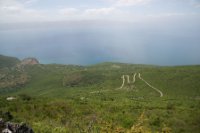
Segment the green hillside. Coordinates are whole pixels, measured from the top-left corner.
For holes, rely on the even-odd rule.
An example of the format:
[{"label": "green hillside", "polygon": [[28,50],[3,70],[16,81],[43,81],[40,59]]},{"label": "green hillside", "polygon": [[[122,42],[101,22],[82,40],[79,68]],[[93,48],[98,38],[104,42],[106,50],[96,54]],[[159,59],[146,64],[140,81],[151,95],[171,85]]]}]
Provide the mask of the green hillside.
[{"label": "green hillside", "polygon": [[3,92],[3,93],[11,90],[15,90],[17,88],[21,87],[26,84],[29,79],[29,77],[27,73],[19,66],[20,60],[14,57],[12,57],[0,55],[0,93]]},{"label": "green hillside", "polygon": [[16,64],[20,62],[20,60],[14,57],[4,56],[5,55],[0,55],[0,68],[7,67],[12,67],[16,65]]},{"label": "green hillside", "polygon": [[[118,63],[104,63],[90,66],[62,65],[55,64],[45,65],[40,64],[31,66],[24,66],[23,71],[28,77],[28,81],[22,86],[5,87],[0,89],[0,115],[9,111],[13,116],[12,121],[24,121],[30,124],[37,133],[49,133],[82,132],[97,133],[102,132],[115,133],[153,133],[157,132],[161,133],[199,133],[200,129],[200,66],[187,66],[165,67],[146,65],[138,65]],[[5,100],[9,95],[17,98],[16,100],[10,101]],[[163,92],[163,97],[159,92]],[[4,71],[1,68],[1,73]],[[17,72],[17,69],[12,70]]]}]

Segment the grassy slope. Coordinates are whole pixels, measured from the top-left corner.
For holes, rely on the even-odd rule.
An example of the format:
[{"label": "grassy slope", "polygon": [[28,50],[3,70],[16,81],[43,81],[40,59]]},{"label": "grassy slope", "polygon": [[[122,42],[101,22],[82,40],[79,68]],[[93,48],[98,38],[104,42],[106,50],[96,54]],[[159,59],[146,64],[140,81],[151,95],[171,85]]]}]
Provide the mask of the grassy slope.
[{"label": "grassy slope", "polygon": [[[0,107],[3,111],[9,110],[16,118],[16,120],[25,120],[30,123],[37,132],[43,132],[44,128],[50,132],[54,131],[56,127],[60,127],[60,132],[65,132],[70,131],[79,132],[84,130],[88,133],[90,129],[94,132],[101,131],[115,132],[119,130],[126,132],[131,131],[132,125],[137,125],[134,130],[152,131],[152,132],[164,130],[171,128],[172,132],[189,132],[198,133],[200,130],[199,126],[200,120],[200,100],[200,83],[198,82],[200,79],[200,66],[159,67],[155,66],[136,65],[113,63],[105,63],[87,67],[56,65],[43,65],[29,66],[24,69],[29,74],[31,79],[27,85],[14,92],[13,91],[5,94],[5,95],[16,95],[24,93],[35,98],[29,101],[20,100],[22,99],[19,95],[17,101],[9,102],[3,100],[4,96],[2,96],[2,103]],[[122,82],[121,75],[126,74],[131,75],[137,72],[141,74],[144,79],[157,88],[163,91],[164,97],[160,98],[159,94],[145,84],[137,76],[133,89],[128,88],[132,85],[125,85],[124,89],[118,90]],[[74,80],[68,80],[71,76],[76,78],[77,74],[80,82],[72,86],[69,85]],[[92,79],[98,76],[99,82]],[[63,82],[69,84],[64,87]],[[89,128],[91,125],[92,129]],[[142,124],[137,124],[142,122]]]},{"label": "grassy slope", "polygon": [[20,60],[14,57],[11,57],[0,55],[0,68],[7,67],[12,67],[16,65],[16,64],[20,62]]},{"label": "grassy slope", "polygon": [[[21,71],[20,69],[16,67],[20,62],[20,60],[14,57],[12,57],[0,55],[0,93],[15,89],[16,87],[20,87],[22,86],[27,82],[28,78],[28,77],[25,72]],[[2,88],[7,88],[3,90]]]}]

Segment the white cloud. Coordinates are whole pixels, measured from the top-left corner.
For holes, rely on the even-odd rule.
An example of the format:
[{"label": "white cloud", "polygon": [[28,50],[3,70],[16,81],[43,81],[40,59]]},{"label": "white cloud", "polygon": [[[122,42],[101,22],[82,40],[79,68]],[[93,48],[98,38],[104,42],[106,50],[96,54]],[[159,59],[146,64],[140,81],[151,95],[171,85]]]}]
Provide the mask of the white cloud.
[{"label": "white cloud", "polygon": [[30,8],[29,6],[32,2],[36,2],[38,0],[30,0],[26,1],[22,0],[21,1],[15,0],[0,0],[0,22],[21,22],[48,21],[70,20],[91,19],[99,18],[103,17],[107,15],[112,15],[110,14],[114,13],[115,9],[111,7],[112,8],[96,8],[82,9],[82,10],[75,8],[64,8],[66,7],[52,9],[50,10],[37,10],[33,8]]},{"label": "white cloud", "polygon": [[42,10],[38,10],[34,9],[28,7],[28,5],[32,3],[32,2],[36,2],[38,0],[0,0],[0,21],[1,23],[24,22],[29,22],[46,21],[51,20],[51,18],[55,18],[51,16],[51,12],[46,11]]},{"label": "white cloud", "polygon": [[75,8],[62,8],[61,10],[60,8],[58,12],[63,15],[77,15],[78,12],[79,14],[79,10]]},{"label": "white cloud", "polygon": [[[5,22],[11,22],[44,21],[48,21],[71,20],[77,20],[100,19],[108,19],[128,21],[143,21],[144,18],[148,18],[154,16],[153,17],[153,18],[162,16],[167,17],[171,17],[179,15],[183,15],[180,13],[178,14],[175,12],[170,13],[170,11],[165,12],[169,12],[169,14],[161,14],[149,11],[144,10],[142,9],[146,7],[141,7],[141,9],[135,9],[131,6],[136,6],[141,5],[143,6],[155,0],[104,0],[102,1],[107,1],[106,7],[105,5],[100,7],[98,5],[94,6],[80,7],[81,6],[75,7],[68,7],[70,6],[64,7],[67,5],[59,6],[55,6],[55,8],[49,8],[49,10],[47,5],[46,8],[35,9],[34,6],[38,4],[33,5],[32,7],[32,4],[39,1],[40,0],[0,0],[0,23]],[[198,0],[182,0],[187,3],[189,4],[187,5],[195,5],[196,7],[200,7],[200,1]],[[172,1],[174,0],[169,0]],[[176,0],[179,1],[181,0]],[[152,16],[151,15],[152,12]]]},{"label": "white cloud", "polygon": [[118,7],[125,6],[129,6],[142,5],[149,3],[151,0],[119,0],[113,5]]},{"label": "white cloud", "polygon": [[45,20],[44,14],[45,14],[44,12],[28,8],[25,5],[27,1],[8,0],[0,0],[0,22],[19,22],[36,21],[41,21]]},{"label": "white cloud", "polygon": [[6,15],[7,13],[9,15],[23,12],[25,9],[22,3],[18,2],[15,0],[5,0],[7,1],[0,0],[0,13],[1,13]]},{"label": "white cloud", "polygon": [[25,3],[26,4],[31,4],[37,2],[39,0],[26,0]]},{"label": "white cloud", "polygon": [[5,7],[1,7],[1,10],[7,13],[18,13],[22,11],[24,9],[22,7],[16,6],[3,6]]},{"label": "white cloud", "polygon": [[113,7],[110,7],[106,8],[95,8],[83,10],[83,14],[82,12],[81,17],[83,19],[92,20],[96,19],[100,20],[101,19],[105,20],[118,21],[125,21],[131,19],[133,19],[134,18],[132,14],[128,11],[124,11],[118,8]]},{"label": "white cloud", "polygon": [[14,7],[21,8],[24,6],[22,4],[14,0],[0,0],[0,9],[2,10],[6,10],[10,7]]},{"label": "white cloud", "polygon": [[109,7],[111,8],[101,8],[87,9],[85,10],[85,14],[90,15],[108,15],[115,12],[117,10],[113,7]]}]

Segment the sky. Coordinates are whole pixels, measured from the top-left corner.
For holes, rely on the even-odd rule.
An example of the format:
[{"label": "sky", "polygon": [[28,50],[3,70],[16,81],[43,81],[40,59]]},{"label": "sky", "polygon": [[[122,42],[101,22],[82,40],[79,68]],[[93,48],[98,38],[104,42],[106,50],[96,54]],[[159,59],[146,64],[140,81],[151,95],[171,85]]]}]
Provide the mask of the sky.
[{"label": "sky", "polygon": [[85,65],[109,61],[142,64],[169,65],[181,65],[200,64],[200,0],[83,0],[9,0],[0,0],[0,54],[18,57],[22,59],[26,57],[36,57],[42,63],[76,64]]}]

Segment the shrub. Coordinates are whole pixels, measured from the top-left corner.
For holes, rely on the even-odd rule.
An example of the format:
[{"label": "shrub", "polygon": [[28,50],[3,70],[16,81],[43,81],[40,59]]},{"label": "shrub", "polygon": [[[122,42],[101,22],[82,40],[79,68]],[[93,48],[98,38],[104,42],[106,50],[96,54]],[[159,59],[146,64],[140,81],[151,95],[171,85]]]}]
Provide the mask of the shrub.
[{"label": "shrub", "polygon": [[19,96],[22,100],[27,101],[29,101],[33,98],[27,94],[20,94]]}]

